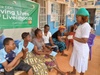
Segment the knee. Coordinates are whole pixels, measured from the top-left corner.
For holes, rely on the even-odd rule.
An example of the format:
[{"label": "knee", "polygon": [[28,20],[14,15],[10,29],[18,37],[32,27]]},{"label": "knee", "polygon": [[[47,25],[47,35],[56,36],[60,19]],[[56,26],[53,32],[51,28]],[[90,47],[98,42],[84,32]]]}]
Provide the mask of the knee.
[{"label": "knee", "polygon": [[60,46],[64,47],[62,46],[65,46],[65,44],[66,43],[62,42],[61,41]]},{"label": "knee", "polygon": [[33,72],[33,68],[30,68],[28,72],[31,72],[29,71]]}]

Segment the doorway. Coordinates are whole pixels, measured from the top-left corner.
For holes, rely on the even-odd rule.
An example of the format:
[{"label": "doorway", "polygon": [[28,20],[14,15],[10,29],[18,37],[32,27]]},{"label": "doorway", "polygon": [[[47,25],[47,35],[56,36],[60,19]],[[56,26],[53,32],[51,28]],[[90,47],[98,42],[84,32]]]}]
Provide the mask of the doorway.
[{"label": "doorway", "polygon": [[96,8],[89,8],[91,9],[87,9],[90,15],[89,20],[90,20],[90,24],[93,29],[95,29],[95,24],[94,26],[95,20],[95,14]]}]

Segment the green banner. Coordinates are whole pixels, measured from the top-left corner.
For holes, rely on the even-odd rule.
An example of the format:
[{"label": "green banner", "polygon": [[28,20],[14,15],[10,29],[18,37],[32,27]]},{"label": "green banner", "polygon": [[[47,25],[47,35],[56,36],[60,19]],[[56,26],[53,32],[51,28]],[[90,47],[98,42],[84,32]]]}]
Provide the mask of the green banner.
[{"label": "green banner", "polygon": [[0,29],[4,29],[17,28],[27,28],[31,27],[32,28],[36,28],[38,25],[38,16],[39,8],[39,4],[37,4],[37,3],[26,0],[0,0]]}]

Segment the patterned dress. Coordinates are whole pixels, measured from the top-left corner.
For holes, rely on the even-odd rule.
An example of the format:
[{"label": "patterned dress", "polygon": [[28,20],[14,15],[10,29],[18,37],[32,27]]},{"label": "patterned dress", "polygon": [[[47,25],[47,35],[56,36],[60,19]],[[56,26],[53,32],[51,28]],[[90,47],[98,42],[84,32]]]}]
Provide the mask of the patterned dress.
[{"label": "patterned dress", "polygon": [[[27,63],[32,66],[34,75],[48,75],[48,71],[46,66],[45,63],[42,58],[35,55],[32,51],[34,49],[34,45],[30,42],[29,42],[26,48],[28,48],[28,53],[27,51],[26,58],[24,60],[25,63]],[[19,50],[22,50],[24,42],[25,41],[21,41],[19,44]]]}]

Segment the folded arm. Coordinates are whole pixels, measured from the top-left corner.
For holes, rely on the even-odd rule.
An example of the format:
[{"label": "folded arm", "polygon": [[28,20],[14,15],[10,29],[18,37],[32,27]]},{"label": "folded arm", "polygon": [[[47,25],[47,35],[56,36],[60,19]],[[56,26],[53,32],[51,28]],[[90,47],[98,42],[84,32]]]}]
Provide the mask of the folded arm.
[{"label": "folded arm", "polygon": [[15,67],[15,65],[19,62],[20,58],[24,55],[23,54],[21,51],[14,59],[11,63],[7,64],[9,63],[6,61],[3,63],[1,64],[3,65],[5,69],[10,69],[14,67]]},{"label": "folded arm", "polygon": [[88,38],[80,38],[74,37],[74,41],[75,40],[81,43],[87,43],[88,42]]},{"label": "folded arm", "polygon": [[42,55],[49,54],[49,52],[46,52],[42,50],[40,52],[37,48],[37,46],[34,46],[34,51],[37,55],[38,54]]}]

